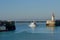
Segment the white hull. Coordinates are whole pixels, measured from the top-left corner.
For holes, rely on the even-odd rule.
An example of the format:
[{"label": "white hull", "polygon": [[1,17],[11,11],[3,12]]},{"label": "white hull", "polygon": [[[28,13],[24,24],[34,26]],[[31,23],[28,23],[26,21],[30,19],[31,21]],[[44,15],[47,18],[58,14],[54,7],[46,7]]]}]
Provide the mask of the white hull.
[{"label": "white hull", "polygon": [[29,26],[29,27],[34,28],[36,27],[36,25],[33,21]]}]

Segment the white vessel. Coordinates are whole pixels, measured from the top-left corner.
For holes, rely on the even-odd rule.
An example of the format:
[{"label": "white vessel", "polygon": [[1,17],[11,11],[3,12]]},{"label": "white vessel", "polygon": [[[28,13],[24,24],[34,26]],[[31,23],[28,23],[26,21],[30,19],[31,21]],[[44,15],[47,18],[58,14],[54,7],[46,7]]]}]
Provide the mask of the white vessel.
[{"label": "white vessel", "polygon": [[46,25],[53,26],[55,25],[55,17],[53,12],[51,20],[47,20],[46,23]]},{"label": "white vessel", "polygon": [[36,27],[36,22],[31,22],[29,26],[29,27],[34,28]]}]

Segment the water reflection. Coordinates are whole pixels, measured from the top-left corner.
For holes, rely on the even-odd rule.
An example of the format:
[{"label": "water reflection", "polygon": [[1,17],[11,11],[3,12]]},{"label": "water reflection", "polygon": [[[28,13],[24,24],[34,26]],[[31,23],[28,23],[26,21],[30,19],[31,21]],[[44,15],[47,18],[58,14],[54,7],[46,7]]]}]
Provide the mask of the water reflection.
[{"label": "water reflection", "polygon": [[30,28],[32,31],[33,34],[34,32],[36,28],[37,27],[31,27]]},{"label": "water reflection", "polygon": [[54,33],[55,27],[56,26],[46,26],[46,28],[47,28],[52,32]]}]

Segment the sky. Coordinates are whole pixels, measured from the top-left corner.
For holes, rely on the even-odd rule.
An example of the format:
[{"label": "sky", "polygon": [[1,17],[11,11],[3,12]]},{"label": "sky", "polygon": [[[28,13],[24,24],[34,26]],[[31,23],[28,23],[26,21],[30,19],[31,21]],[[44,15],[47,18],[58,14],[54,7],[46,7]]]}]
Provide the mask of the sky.
[{"label": "sky", "polygon": [[60,0],[0,0],[0,20],[15,20],[28,19],[50,19],[52,14],[53,11],[55,15],[56,20],[57,19],[60,19]]}]

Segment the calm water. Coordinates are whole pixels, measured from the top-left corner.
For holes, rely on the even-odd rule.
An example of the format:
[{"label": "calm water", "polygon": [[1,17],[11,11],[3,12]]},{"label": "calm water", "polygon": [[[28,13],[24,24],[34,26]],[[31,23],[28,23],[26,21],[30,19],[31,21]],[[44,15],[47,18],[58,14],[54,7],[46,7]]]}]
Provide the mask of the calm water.
[{"label": "calm water", "polygon": [[35,28],[31,28],[29,27],[29,23],[18,23],[14,24],[16,25],[16,30],[15,31],[5,32],[0,32],[0,40],[60,40],[60,27],[59,26],[57,27],[49,27],[44,24],[46,23],[37,23],[37,27]]}]

